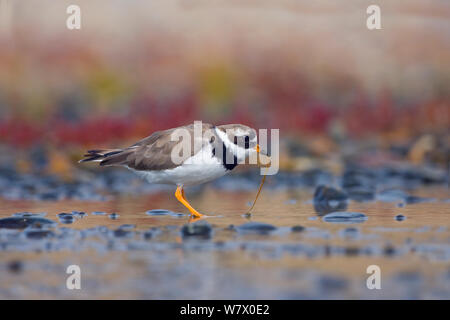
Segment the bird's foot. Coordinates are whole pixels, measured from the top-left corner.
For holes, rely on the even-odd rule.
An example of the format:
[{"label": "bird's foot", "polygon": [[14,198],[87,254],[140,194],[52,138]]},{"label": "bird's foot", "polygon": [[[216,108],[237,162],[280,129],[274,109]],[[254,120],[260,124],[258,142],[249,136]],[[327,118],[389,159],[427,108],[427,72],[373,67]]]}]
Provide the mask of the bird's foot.
[{"label": "bird's foot", "polygon": [[205,217],[205,215],[200,213],[194,209],[192,210],[189,209],[192,218],[200,218]]}]

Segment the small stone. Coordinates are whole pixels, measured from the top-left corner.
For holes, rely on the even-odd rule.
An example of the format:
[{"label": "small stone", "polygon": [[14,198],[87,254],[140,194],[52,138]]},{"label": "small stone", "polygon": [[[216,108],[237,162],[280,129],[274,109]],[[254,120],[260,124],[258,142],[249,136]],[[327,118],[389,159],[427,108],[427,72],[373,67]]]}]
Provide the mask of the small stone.
[{"label": "small stone", "polygon": [[400,215],[396,215],[395,218],[396,221],[403,221],[407,218],[403,215],[399,214]]},{"label": "small stone", "polygon": [[235,226],[232,224],[229,225],[229,226],[225,228],[225,230],[234,231],[236,230]]},{"label": "small stone", "polygon": [[92,212],[92,215],[106,215],[106,212],[99,211],[96,211]]},{"label": "small stone", "polygon": [[114,237],[119,238],[123,238],[127,237],[128,238],[132,236],[133,234],[133,232],[125,229],[119,228],[113,231],[113,233]]},{"label": "small stone", "polygon": [[48,238],[54,236],[54,234],[52,231],[48,230],[29,230],[31,231],[27,231],[25,234],[28,239],[39,240],[46,238]]},{"label": "small stone", "polygon": [[357,256],[359,253],[359,248],[355,247],[349,247],[345,248],[345,255],[350,256]]},{"label": "small stone", "polygon": [[298,226],[293,226],[291,229],[291,231],[295,233],[302,232],[305,230],[305,227],[300,225],[296,225]]},{"label": "small stone", "polygon": [[72,215],[76,218],[82,218],[86,216],[87,214],[85,212],[77,211],[72,211]]},{"label": "small stone", "polygon": [[0,228],[11,229],[23,229],[27,227],[33,226],[34,227],[51,226],[55,226],[56,224],[57,223],[51,220],[39,217],[35,217],[33,216],[31,217],[9,217],[0,219]]},{"label": "small stone", "polygon": [[331,212],[347,210],[347,204],[348,197],[346,193],[340,190],[334,188],[321,185],[316,188],[313,201],[315,211],[320,215],[324,215]]},{"label": "small stone", "polygon": [[58,217],[61,218],[73,217],[72,213],[61,213],[57,214]]},{"label": "small stone", "polygon": [[71,224],[76,220],[72,217],[65,217],[67,218],[61,218],[60,221],[62,224]]},{"label": "small stone", "polygon": [[149,240],[153,238],[153,232],[151,231],[147,231],[143,233],[143,236],[145,240]]},{"label": "small stone", "polygon": [[387,256],[392,256],[396,253],[396,249],[391,245],[387,245],[383,250],[383,254]]},{"label": "small stone", "polygon": [[161,216],[170,215],[171,213],[171,211],[163,209],[156,209],[152,210],[149,210],[145,213],[148,215],[153,216]]},{"label": "small stone", "polygon": [[344,201],[348,199],[348,197],[346,193],[340,190],[334,188],[321,185],[316,188],[314,195],[314,201],[317,202],[327,201],[334,200],[340,202],[340,201]]},{"label": "small stone", "polygon": [[109,216],[110,219],[114,220],[118,219],[120,215],[116,213],[111,213]]},{"label": "small stone", "polygon": [[192,237],[204,239],[211,239],[212,229],[211,225],[205,222],[195,222],[197,223],[192,223],[184,225],[181,230],[182,236],[183,238],[187,238]]},{"label": "small stone", "polygon": [[56,215],[58,216],[61,223],[64,224],[70,224],[74,222],[75,218],[72,213],[60,213]]},{"label": "small stone", "polygon": [[326,215],[321,219],[325,222],[338,223],[360,223],[364,222],[368,219],[366,215],[362,213],[356,212],[334,212]]},{"label": "small stone", "polygon": [[24,268],[23,262],[19,260],[12,260],[14,261],[10,261],[7,265],[7,269],[12,273],[18,274],[22,272]]},{"label": "small stone", "polygon": [[248,222],[237,227],[237,230],[246,233],[253,233],[265,235],[277,229],[276,227],[270,224],[257,222]]},{"label": "small stone", "polygon": [[348,203],[349,202],[345,201],[329,200],[331,201],[314,202],[313,206],[316,212],[319,216],[322,216],[331,212],[341,211],[345,211],[347,209]]}]

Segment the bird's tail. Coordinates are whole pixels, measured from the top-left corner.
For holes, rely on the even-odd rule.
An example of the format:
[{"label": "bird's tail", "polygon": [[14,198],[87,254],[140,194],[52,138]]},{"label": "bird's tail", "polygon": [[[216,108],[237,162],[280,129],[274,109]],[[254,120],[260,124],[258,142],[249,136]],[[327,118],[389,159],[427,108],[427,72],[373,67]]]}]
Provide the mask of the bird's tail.
[{"label": "bird's tail", "polygon": [[104,160],[108,157],[114,155],[121,153],[124,150],[120,149],[104,149],[102,150],[88,150],[83,159],[80,160],[79,163],[86,162],[100,162]]}]

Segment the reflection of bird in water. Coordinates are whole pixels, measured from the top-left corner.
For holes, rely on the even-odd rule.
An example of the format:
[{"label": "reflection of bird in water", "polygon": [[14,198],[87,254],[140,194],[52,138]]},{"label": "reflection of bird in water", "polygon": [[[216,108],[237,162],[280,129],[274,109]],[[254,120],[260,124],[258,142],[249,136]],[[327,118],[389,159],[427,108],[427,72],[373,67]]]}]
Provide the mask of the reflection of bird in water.
[{"label": "reflection of bird in water", "polygon": [[257,164],[270,164],[270,159],[266,156],[261,154],[257,140],[256,130],[241,124],[234,124],[215,126],[208,124],[194,124],[157,132],[127,148],[123,149],[89,150],[80,162],[88,162],[93,161],[100,162],[100,166],[124,166],[135,172],[151,183],[172,184],[177,186],[175,196],[190,212],[195,217],[203,216],[191,206],[185,197],[183,187],[201,184],[218,178],[226,174],[250,157],[256,159]]}]

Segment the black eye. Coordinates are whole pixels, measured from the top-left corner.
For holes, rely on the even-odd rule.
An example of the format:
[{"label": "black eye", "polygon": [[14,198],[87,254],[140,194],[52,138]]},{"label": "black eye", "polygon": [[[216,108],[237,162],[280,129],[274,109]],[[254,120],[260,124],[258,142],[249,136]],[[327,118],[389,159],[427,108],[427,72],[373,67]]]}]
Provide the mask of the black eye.
[{"label": "black eye", "polygon": [[[245,149],[249,149],[250,147],[250,141],[249,136],[245,136],[244,139],[244,147]],[[237,136],[235,136],[234,139],[234,144],[237,145],[238,145],[238,140],[239,140]]]}]

